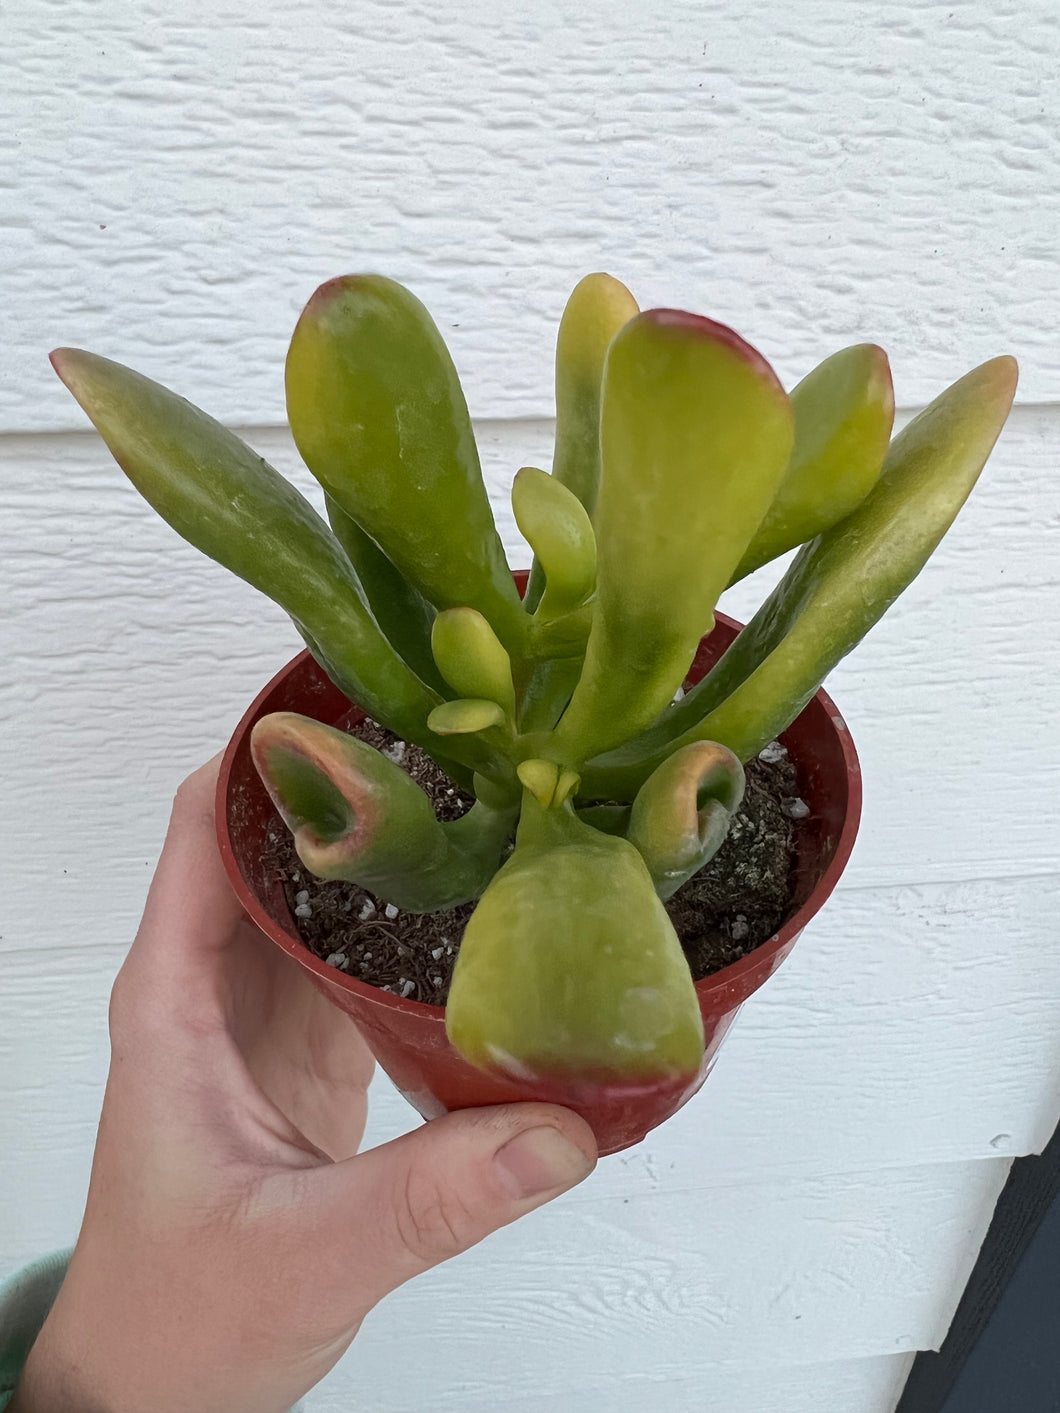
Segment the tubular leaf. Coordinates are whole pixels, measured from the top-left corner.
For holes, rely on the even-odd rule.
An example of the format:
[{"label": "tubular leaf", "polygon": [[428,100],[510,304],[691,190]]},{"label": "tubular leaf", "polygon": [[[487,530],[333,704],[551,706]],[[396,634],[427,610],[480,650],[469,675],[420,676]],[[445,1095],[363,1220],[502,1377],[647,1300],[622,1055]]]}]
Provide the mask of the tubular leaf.
[{"label": "tubular leaf", "polygon": [[[601,272],[585,276],[573,290],[562,316],[558,332],[555,365],[556,431],[552,476],[575,495],[590,516],[594,513],[600,472],[600,401],[604,364],[609,344],[621,328],[639,312],[634,296],[619,280]],[[534,561],[526,592],[526,605],[531,612],[536,609],[546,584],[542,566]]]},{"label": "tubular leaf", "polygon": [[427,742],[426,717],[439,698],[418,678],[388,642],[365,603],[357,576],[328,526],[294,487],[225,427],[169,390],[122,365],[78,349],[59,349],[51,357],[57,373],[87,413],[128,478],[155,510],[187,541],[275,601],[288,612],[336,685],[381,722],[412,741]]},{"label": "tubular leaf", "polygon": [[516,809],[496,811],[480,803],[461,819],[445,825],[438,821],[427,797],[403,770],[376,750],[347,733],[293,713],[274,713],[259,720],[252,735],[252,754],[262,781],[293,835],[301,862],[318,877],[354,881],[397,907],[414,912],[427,912],[455,906],[478,896],[494,874],[516,818]]},{"label": "tubular leaf", "polygon": [[438,608],[468,605],[483,612],[511,653],[519,654],[526,632],[526,619],[505,558],[481,476],[473,432],[459,381],[444,341],[423,305],[398,283],[373,274],[337,278],[318,288],[300,317],[291,342],[286,369],[287,406],[292,433],[307,466],[342,509],[371,537],[397,569]]},{"label": "tubular leaf", "polygon": [[385,636],[417,675],[442,693],[446,690],[431,653],[430,638],[436,610],[398,570],[371,538],[329,495],[324,499],[331,527],[355,570],[370,608]]},{"label": "tubular leaf", "polygon": [[594,521],[598,556],[597,589],[582,675],[556,733],[557,750],[573,764],[618,744],[651,723],[681,684],[700,639],[712,627],[714,607],[774,496],[793,441],[790,403],[765,360],[732,331],[709,320],[672,310],[653,310],[630,321],[612,342],[605,369],[602,418],[602,477]]},{"label": "tubular leaf", "polygon": [[894,396],[887,356],[878,346],[867,344],[844,349],[828,358],[801,381],[790,395],[794,414],[794,444],[785,474],[775,498],[733,576],[733,583],[773,559],[820,534],[852,512],[870,490],[881,472],[893,424]]},{"label": "tubular leaf", "polygon": [[846,520],[804,546],[771,596],[707,676],[639,738],[586,767],[583,794],[626,798],[659,762],[679,746],[698,740],[719,740],[746,761],[793,721],[830,671],[864,636],[922,569],[971,492],[1009,413],[1016,386],[1017,366],[1013,358],[1001,356],[968,373],[913,419],[892,442],[881,476],[870,494]]}]

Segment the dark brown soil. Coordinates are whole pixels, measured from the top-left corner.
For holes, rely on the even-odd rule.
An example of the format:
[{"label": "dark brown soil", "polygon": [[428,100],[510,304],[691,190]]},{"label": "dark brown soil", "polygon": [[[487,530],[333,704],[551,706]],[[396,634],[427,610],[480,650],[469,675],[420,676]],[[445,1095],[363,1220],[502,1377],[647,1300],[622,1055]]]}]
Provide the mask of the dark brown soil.
[{"label": "dark brown soil", "polygon": [[[747,765],[747,790],[724,845],[705,868],[679,890],[666,906],[697,981],[717,971],[772,937],[793,909],[794,832],[806,808],[799,799],[796,773],[782,749],[774,745]],[[290,836],[277,817],[262,860],[268,873],[281,881],[302,940],[319,957],[352,976],[404,997],[444,1006],[461,936],[475,904],[427,915],[399,912],[355,884],[319,880],[307,872],[297,856]],[[473,803],[419,747],[404,743],[374,722],[365,719],[352,729],[357,736],[391,755],[429,795],[441,820],[457,819]]]}]

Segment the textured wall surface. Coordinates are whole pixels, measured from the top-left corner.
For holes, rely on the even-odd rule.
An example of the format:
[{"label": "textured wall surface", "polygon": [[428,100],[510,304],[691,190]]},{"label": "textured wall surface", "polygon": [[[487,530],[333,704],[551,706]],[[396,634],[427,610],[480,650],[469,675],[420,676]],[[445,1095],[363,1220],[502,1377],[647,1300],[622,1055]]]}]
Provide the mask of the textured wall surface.
[{"label": "textured wall surface", "polygon": [[[251,695],[299,645],[283,616],[183,545],[134,495],[45,365],[52,344],[79,343],[141,367],[230,421],[308,491],[282,421],[282,357],[295,313],[317,281],[346,269],[376,268],[409,282],[434,310],[465,377],[496,509],[514,563],[526,562],[504,498],[515,468],[549,463],[551,329],[571,283],[588,268],[610,268],[647,303],[680,303],[735,324],[793,381],[832,348],[871,337],[888,347],[906,413],[976,361],[1009,350],[1022,359],[1021,402],[973,499],[922,578],[829,683],[862,754],[867,797],[862,835],[839,892],[768,987],[748,1004],[701,1096],[637,1150],[606,1161],[588,1185],[387,1302],[310,1405],[316,1410],[473,1413],[892,1413],[912,1352],[941,1342],[1013,1156],[1040,1150],[1056,1123],[1060,1054],[1060,750],[1056,747],[1058,464],[1060,460],[1058,18],[1049,3],[762,3],[635,0],[629,5],[360,4],[265,0],[256,6],[29,0],[5,16],[0,103],[0,616],[0,750],[5,807],[0,825],[0,1268],[75,1235],[106,1066],[106,993],[136,923],[176,783],[222,743]],[[378,1141],[411,1127],[412,1112],[379,1081],[370,1134]],[[775,569],[734,591],[727,611],[745,617]]]},{"label": "textured wall surface", "polygon": [[1,417],[12,428],[76,427],[77,413],[40,371],[41,347],[83,342],[152,370],[182,368],[188,394],[243,422],[281,417],[279,363],[295,312],[320,280],[348,268],[379,268],[412,284],[447,329],[478,415],[539,414],[548,384],[551,327],[575,273],[603,266],[628,281],[646,304],[687,303],[736,326],[791,376],[852,336],[875,339],[894,352],[901,400],[918,402],[967,364],[1011,348],[1026,361],[1025,397],[1042,400],[1055,390],[1060,354],[1042,307],[1059,303],[1054,234],[1060,223],[1055,77],[1058,15],[1053,0],[882,0],[768,0],[749,9],[741,0],[579,0],[496,5],[365,0],[350,8],[306,0],[185,0],[177,6],[153,0],[28,0],[5,7],[7,143],[0,184],[7,241]]}]

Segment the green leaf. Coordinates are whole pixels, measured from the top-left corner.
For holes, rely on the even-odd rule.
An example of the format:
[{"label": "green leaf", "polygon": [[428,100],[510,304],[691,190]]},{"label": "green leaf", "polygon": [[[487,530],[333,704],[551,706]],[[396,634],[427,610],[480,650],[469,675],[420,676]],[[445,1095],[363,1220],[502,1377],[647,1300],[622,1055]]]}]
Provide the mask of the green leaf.
[{"label": "green leaf", "polygon": [[58,349],[51,356],[55,370],[93,422],[129,480],[161,516],[191,544],[271,598],[288,612],[335,684],[381,722],[410,740],[426,741],[426,717],[438,700],[393,650],[365,604],[358,579],[331,530],[300,493],[228,429],[164,387],[110,360],[76,349]]},{"label": "green leaf", "polygon": [[649,724],[668,703],[685,676],[701,636],[712,628],[714,608],[775,494],[792,446],[792,412],[787,398],[765,360],[731,330],[706,319],[673,310],[653,310],[629,322],[611,344],[605,372],[602,417],[602,477],[594,521],[598,553],[597,590],[583,673],[557,729],[557,749],[573,764],[618,744]]},{"label": "green leaf", "polygon": [[532,548],[545,577],[544,592],[536,611],[535,624],[559,618],[581,606],[594,591],[596,570],[596,543],[589,515],[575,495],[554,477],[532,467],[524,467],[517,473],[512,486],[511,499],[517,526]]},{"label": "green leaf", "polygon": [[584,638],[581,650],[575,655],[551,659],[536,664],[521,698],[518,724],[520,732],[529,733],[551,731],[568,703],[580,676],[584,649]]},{"label": "green leaf", "polygon": [[439,670],[446,681],[461,697],[482,698],[498,703],[503,713],[514,718],[515,696],[510,657],[484,616],[472,608],[462,607],[445,610],[437,615],[432,632],[432,651]]},{"label": "green leaf", "polygon": [[423,305],[399,284],[377,275],[333,279],[318,289],[300,317],[291,342],[286,369],[287,406],[293,436],[308,467],[343,510],[371,537],[397,569],[437,608],[472,606],[488,619],[509,651],[518,655],[526,634],[526,619],[504,555],[481,476],[471,424],[457,375],[440,334]]},{"label": "green leaf", "polygon": [[544,810],[527,789],[515,851],[485,891],[465,930],[446,1010],[447,1033],[454,1046],[474,1065],[520,1078],[591,1080],[619,1084],[695,1075],[703,1054],[703,1030],[695,989],[681,947],[641,857],[629,842],[599,832],[575,818],[569,804]]},{"label": "green leaf", "polygon": [[588,794],[623,799],[675,748],[695,740],[719,740],[745,761],[791,724],[834,666],[857,644],[923,568],[971,492],[1007,418],[1016,387],[1016,360],[1003,356],[978,367],[954,384],[906,426],[892,443],[879,481],[854,513],[802,549],[775,590],[708,675],[645,734],[587,767],[583,789]]},{"label": "green leaf", "polygon": [[369,606],[379,626],[390,643],[421,679],[444,694],[445,688],[431,652],[431,632],[437,611],[396,568],[370,537],[330,496],[325,496],[326,508],[332,529],[354,568]]},{"label": "green leaf", "polygon": [[877,481],[886,454],[894,417],[893,387],[886,353],[873,344],[850,347],[829,357],[803,379],[791,393],[795,434],[791,456],[778,492],[733,577],[734,582],[773,559],[824,532],[854,510]]},{"label": "green leaf", "polygon": [[479,732],[503,724],[506,719],[504,710],[496,701],[481,699],[458,699],[440,704],[429,716],[429,728],[437,735],[446,737]]},{"label": "green leaf", "polygon": [[580,778],[577,773],[560,767],[553,761],[537,758],[529,758],[520,762],[517,768],[517,775],[524,788],[532,794],[540,806],[547,808],[557,807],[565,803],[577,790]]},{"label": "green leaf", "polygon": [[706,864],[723,842],[744,793],[744,771],[738,759],[724,747],[704,740],[682,748],[658,766],[638,792],[633,803],[627,835],[645,861],[659,895],[664,901]]},{"label": "green leaf", "polygon": [[594,512],[600,472],[600,408],[603,377],[607,351],[618,332],[640,312],[635,298],[620,281],[602,272],[583,277],[572,293],[562,316],[557,339],[555,384],[557,419],[553,474],[558,482],[572,491],[591,516]]},{"label": "green leaf", "polygon": [[[552,474],[555,481],[571,491],[592,517],[596,501],[600,470],[600,405],[603,371],[608,347],[619,330],[638,313],[638,305],[632,294],[619,280],[601,272],[585,276],[573,290],[560,322],[555,363],[556,432]],[[536,610],[546,583],[542,565],[533,563],[524,601],[531,612]]]},{"label": "green leaf", "polygon": [[426,795],[401,768],[358,738],[295,713],[272,713],[255,724],[251,745],[255,764],[271,798],[294,837],[297,852],[305,867],[321,878],[351,880],[405,911],[428,912],[456,906],[479,896],[495,872],[514,825],[516,809],[492,810],[479,803],[457,822],[440,824]]}]

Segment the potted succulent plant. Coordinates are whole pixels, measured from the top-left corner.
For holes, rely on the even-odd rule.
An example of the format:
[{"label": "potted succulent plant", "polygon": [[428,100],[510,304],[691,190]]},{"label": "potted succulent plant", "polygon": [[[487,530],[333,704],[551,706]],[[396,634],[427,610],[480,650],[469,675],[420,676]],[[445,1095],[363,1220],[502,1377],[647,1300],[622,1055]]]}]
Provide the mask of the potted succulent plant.
[{"label": "potted succulent plant", "polygon": [[[552,474],[524,467],[511,488],[515,519],[536,556],[529,578],[512,578],[485,493],[466,405],[448,351],[424,307],[400,285],[375,275],[334,279],[315,292],[296,326],[285,369],[290,427],[305,462],[324,489],[330,527],[289,483],[229,431],[161,386],[100,356],[63,348],[52,362],[136,487],[183,537],[281,604],[308,646],[253,703],[227,751],[218,788],[221,851],[248,913],[360,1024],[380,1061],[421,1113],[529,1096],[561,1101],[589,1118],[606,1153],[635,1142],[697,1089],[738,1006],[773,971],[834,885],[854,843],[860,799],[856,755],[821,682],[920,571],[968,495],[1005,421],[1015,389],[1015,361],[1000,357],[964,376],[891,441],[893,397],[886,355],[866,344],[830,356],[787,396],[765,359],[727,327],[683,311],[639,311],[627,289],[606,275],[590,275],[577,286],[561,321],[557,350],[557,436]],[[744,792],[744,766],[764,750],[790,753],[807,815],[784,922],[762,947],[695,982],[668,910],[722,844]],[[374,985],[315,955],[302,943],[289,897],[261,863],[279,813],[310,875],[353,883],[386,915],[465,912],[445,1009]],[[745,629],[715,614],[719,594],[747,573],[801,545],[790,567]],[[425,751],[469,808],[442,819],[398,757],[409,746]],[[357,732],[366,714],[400,749],[379,751]]]}]

